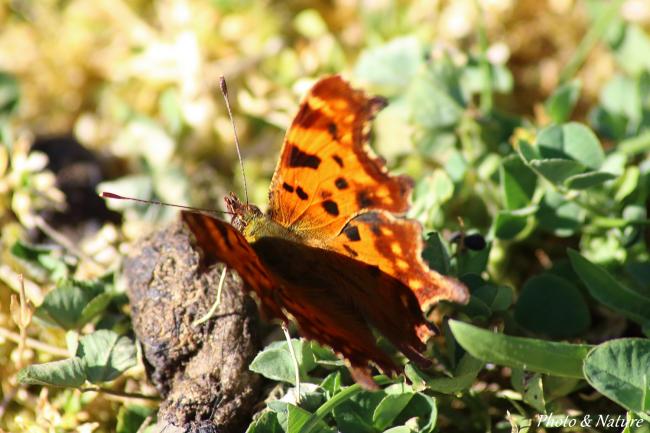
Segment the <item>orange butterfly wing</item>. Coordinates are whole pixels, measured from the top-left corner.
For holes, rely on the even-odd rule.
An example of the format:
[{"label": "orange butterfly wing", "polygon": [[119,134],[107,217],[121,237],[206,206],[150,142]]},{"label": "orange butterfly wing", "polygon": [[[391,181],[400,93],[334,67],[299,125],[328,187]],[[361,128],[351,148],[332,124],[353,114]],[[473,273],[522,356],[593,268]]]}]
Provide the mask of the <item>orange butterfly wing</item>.
[{"label": "orange butterfly wing", "polygon": [[271,218],[303,237],[307,244],[336,251],[363,262],[376,265],[384,272],[398,279],[413,290],[424,311],[441,299],[464,303],[469,299],[467,289],[460,282],[429,269],[422,259],[422,237],[420,224],[416,221],[394,217],[392,213],[403,214],[408,208],[412,182],[407,176],[392,176],[388,174],[381,159],[373,155],[366,143],[368,134],[369,122],[386,103],[382,98],[368,98],[363,92],[353,89],[339,75],[321,79],[303,100],[298,113],[287,133],[278,165],[271,184],[269,213]]},{"label": "orange butterfly wing", "polygon": [[353,89],[337,75],[320,80],[309,92],[287,134],[270,189],[269,216],[249,215],[249,207],[230,197],[229,209],[236,214],[235,220],[246,233],[246,224],[257,220],[257,228],[279,224],[287,229],[287,240],[275,234],[251,238],[251,244],[231,225],[204,215],[183,212],[183,218],[194,233],[201,248],[212,261],[222,261],[234,268],[259,297],[261,306],[267,317],[294,318],[304,335],[329,346],[348,360],[354,379],[367,387],[374,387],[367,364],[372,361],[389,374],[398,370],[394,363],[376,344],[371,328],[375,328],[412,361],[425,366],[429,363],[421,354],[425,348],[420,340],[432,334],[420,311],[441,299],[465,302],[468,298],[467,289],[459,282],[429,269],[421,259],[422,243],[420,225],[415,221],[394,217],[392,213],[403,214],[408,208],[412,182],[409,177],[388,175],[382,160],[374,155],[366,145],[369,122],[386,103],[382,98],[369,98],[362,92]]},{"label": "orange butterfly wing", "polygon": [[346,359],[356,380],[367,388],[376,388],[368,365],[371,360],[387,374],[397,373],[399,369],[388,355],[377,346],[371,327],[376,328],[410,359],[420,366],[427,367],[431,363],[420,354],[426,349],[413,331],[427,325],[419,310],[418,302],[408,288],[398,280],[381,272],[375,266],[364,264],[337,253],[274,237],[265,237],[251,244],[230,224],[203,214],[182,212],[182,218],[193,233],[202,253],[205,266],[221,261],[234,269],[259,297],[261,306],[268,318],[293,319],[305,337],[315,340],[330,347]]},{"label": "orange butterfly wing", "polygon": [[398,279],[412,290],[420,303],[422,310],[427,310],[439,300],[447,300],[460,303],[467,303],[469,295],[464,285],[453,278],[442,275],[428,267],[421,257],[423,245],[420,223],[413,220],[397,218],[385,211],[372,211],[360,214],[349,221],[338,236],[326,244],[328,248],[340,252],[365,263],[376,265],[385,273]]},{"label": "orange butterfly wing", "polygon": [[340,76],[330,76],[318,81],[304,99],[296,116],[286,135],[278,165],[271,184],[269,213],[272,219],[309,239],[323,239],[336,236],[351,217],[364,209],[384,209],[391,212],[402,213],[407,210],[412,181],[409,177],[389,175],[381,159],[375,156],[366,145],[369,122],[386,103],[383,98],[368,98],[363,92],[353,89]]}]

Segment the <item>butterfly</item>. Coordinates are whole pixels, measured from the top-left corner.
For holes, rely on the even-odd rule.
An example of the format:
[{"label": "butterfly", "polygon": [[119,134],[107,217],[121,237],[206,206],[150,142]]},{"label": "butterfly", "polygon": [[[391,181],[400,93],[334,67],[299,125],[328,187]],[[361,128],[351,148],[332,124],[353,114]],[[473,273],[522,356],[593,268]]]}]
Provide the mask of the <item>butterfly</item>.
[{"label": "butterfly", "polygon": [[383,162],[367,145],[371,120],[388,103],[383,97],[369,97],[362,91],[354,89],[338,75],[323,77],[308,92],[287,132],[270,188],[268,212],[264,213],[256,206],[242,202],[232,193],[225,198],[226,207],[233,216],[231,224],[206,214],[183,211],[182,218],[193,234],[205,265],[222,262],[236,271],[257,297],[262,316],[267,319],[293,320],[302,336],[328,346],[344,358],[354,380],[367,389],[377,389],[370,372],[373,364],[387,374],[399,374],[402,369],[378,344],[374,332],[381,334],[408,359],[424,369],[432,363],[424,356],[425,340],[436,332],[422,314],[441,299],[465,304],[469,297],[467,288],[457,280],[429,269],[422,259],[422,230],[418,222],[402,217],[408,209],[413,182],[409,177],[390,175]]}]

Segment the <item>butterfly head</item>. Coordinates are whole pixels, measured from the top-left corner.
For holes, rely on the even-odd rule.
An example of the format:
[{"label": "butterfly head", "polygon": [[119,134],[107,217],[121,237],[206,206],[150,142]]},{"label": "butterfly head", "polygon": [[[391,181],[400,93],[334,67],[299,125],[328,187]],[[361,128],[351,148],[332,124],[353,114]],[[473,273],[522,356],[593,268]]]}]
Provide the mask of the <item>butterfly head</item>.
[{"label": "butterfly head", "polygon": [[253,219],[262,217],[263,215],[260,209],[256,206],[241,202],[235,194],[232,192],[224,198],[227,210],[233,214],[231,224],[242,233],[245,229]]},{"label": "butterfly head", "polygon": [[224,198],[227,210],[233,214],[231,224],[239,231],[243,234],[247,241],[252,243],[264,237],[278,237],[295,241],[299,241],[299,236],[294,232],[275,221],[269,216],[264,214],[257,206],[252,205],[241,202],[233,192]]}]

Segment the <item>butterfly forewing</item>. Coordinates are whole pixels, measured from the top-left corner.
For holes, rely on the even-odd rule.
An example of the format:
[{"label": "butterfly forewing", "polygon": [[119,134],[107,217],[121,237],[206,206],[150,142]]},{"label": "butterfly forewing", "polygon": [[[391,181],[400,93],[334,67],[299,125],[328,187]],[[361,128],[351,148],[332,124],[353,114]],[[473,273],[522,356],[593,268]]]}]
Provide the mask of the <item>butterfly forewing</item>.
[{"label": "butterfly forewing", "polygon": [[277,318],[286,320],[281,308],[276,302],[275,291],[276,287],[271,277],[245,238],[232,225],[220,220],[204,214],[182,211],[182,218],[193,234],[202,254],[203,265],[207,267],[217,263],[222,262],[234,269],[259,297],[263,313],[267,319]]},{"label": "butterfly forewing", "polygon": [[412,183],[408,177],[389,175],[381,159],[374,156],[366,144],[369,122],[385,104],[385,100],[378,98],[368,98],[363,92],[353,89],[337,75],[320,80],[311,90],[302,103],[298,113],[287,133],[278,165],[271,184],[269,210],[271,218],[307,237],[325,238],[335,236],[353,215],[364,209],[384,209],[391,212],[402,213],[407,210]]}]

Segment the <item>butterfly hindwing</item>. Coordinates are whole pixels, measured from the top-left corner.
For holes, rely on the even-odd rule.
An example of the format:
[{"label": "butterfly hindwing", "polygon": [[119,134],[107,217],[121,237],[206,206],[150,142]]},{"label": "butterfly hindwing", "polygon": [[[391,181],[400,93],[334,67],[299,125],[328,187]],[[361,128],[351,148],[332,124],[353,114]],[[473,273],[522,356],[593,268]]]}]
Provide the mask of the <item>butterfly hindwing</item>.
[{"label": "butterfly hindwing", "polygon": [[287,314],[295,320],[303,335],[329,346],[349,360],[352,366],[362,368],[372,361],[388,374],[399,371],[394,363],[377,345],[371,329],[376,329],[408,357],[419,365],[426,367],[430,363],[420,354],[426,349],[417,336],[418,329],[426,325],[416,298],[407,286],[374,266],[362,263],[339,253],[309,246],[281,238],[265,237],[252,244],[261,262],[279,283],[277,295]]},{"label": "butterfly hindwing", "polygon": [[410,205],[408,201],[412,185],[411,179],[404,176],[391,176],[385,168],[382,160],[374,155],[366,144],[370,121],[385,104],[384,98],[368,98],[363,92],[353,89],[339,75],[321,79],[311,90],[301,104],[299,111],[286,135],[278,165],[271,184],[269,213],[272,219],[307,237],[327,238],[336,235],[352,216],[364,209],[382,209],[397,213],[404,213]]},{"label": "butterfly hindwing", "polygon": [[422,245],[421,226],[417,221],[397,218],[384,211],[371,211],[360,214],[349,221],[338,236],[327,243],[325,247],[341,253],[360,261],[378,266],[383,272],[396,278],[411,289],[416,296],[423,310],[427,310],[433,304],[442,299],[462,303],[468,301],[468,293],[464,285],[452,278],[444,276],[430,269],[422,260]]}]

